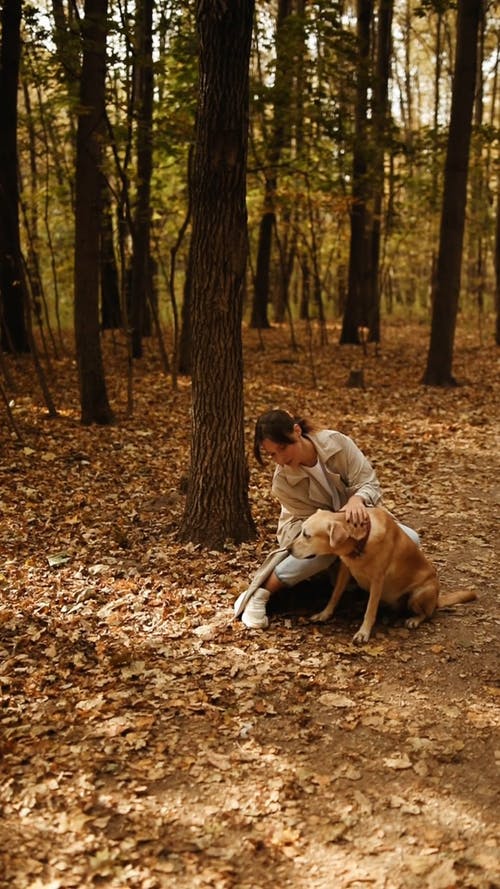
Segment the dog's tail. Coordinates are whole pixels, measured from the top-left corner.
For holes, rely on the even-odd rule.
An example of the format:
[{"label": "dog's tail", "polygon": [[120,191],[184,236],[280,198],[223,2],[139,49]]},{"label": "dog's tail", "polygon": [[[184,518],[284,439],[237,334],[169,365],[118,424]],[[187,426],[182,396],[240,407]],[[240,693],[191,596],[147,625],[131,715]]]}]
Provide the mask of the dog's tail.
[{"label": "dog's tail", "polygon": [[453,591],[455,592],[441,593],[439,596],[437,604],[437,608],[441,608],[456,604],[464,603],[476,600],[478,597],[476,591]]}]

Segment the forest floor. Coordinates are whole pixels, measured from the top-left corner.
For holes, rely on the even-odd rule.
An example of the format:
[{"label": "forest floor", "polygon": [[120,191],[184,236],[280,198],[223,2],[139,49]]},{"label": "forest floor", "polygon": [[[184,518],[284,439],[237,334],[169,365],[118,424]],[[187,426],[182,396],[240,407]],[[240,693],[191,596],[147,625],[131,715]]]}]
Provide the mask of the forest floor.
[{"label": "forest floor", "polygon": [[[184,378],[175,393],[151,353],[134,370],[135,416],[126,418],[125,359],[112,337],[105,344],[110,396],[119,421],[111,427],[80,427],[74,361],[54,359],[48,380],[60,417],[48,420],[28,357],[9,363],[15,418],[23,440],[16,438],[0,402],[0,676],[1,684],[0,885],[15,889],[70,889],[74,887],[214,889],[363,889],[443,889],[500,887],[500,683],[498,582],[499,420],[498,354],[489,328],[483,334],[460,318],[454,367],[459,386],[448,390],[421,386],[428,341],[427,326],[387,323],[378,353],[338,345],[338,330],[331,328],[323,346],[317,330],[296,329],[301,348],[291,350],[289,328],[275,327],[261,335],[244,331],[246,432],[251,474],[250,497],[259,535],[254,542],[217,552],[179,543],[175,532],[183,509],[182,478],[188,472],[190,385]],[[268,631],[249,631],[233,617],[233,602],[274,543],[278,506],[270,495],[271,467],[259,468],[250,454],[254,417],[271,406],[283,406],[351,435],[375,465],[389,508],[420,533],[424,552],[438,567],[443,589],[473,588],[478,601],[437,612],[431,621],[410,632],[381,612],[369,644],[358,648],[351,643],[364,603],[360,597],[345,602],[333,621],[317,626],[306,618],[317,602],[295,602],[273,615]],[[365,389],[346,387],[349,372],[364,363]]]}]

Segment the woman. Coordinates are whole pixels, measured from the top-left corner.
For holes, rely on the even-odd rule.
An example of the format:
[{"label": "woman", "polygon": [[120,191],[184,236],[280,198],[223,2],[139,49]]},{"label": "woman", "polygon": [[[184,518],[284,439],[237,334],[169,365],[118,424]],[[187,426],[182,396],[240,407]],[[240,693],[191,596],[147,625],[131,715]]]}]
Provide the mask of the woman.
[{"label": "woman", "polygon": [[[234,607],[235,613],[248,628],[265,628],[268,624],[266,605],[271,595],[284,587],[290,587],[329,568],[337,556],[318,556],[307,559],[297,559],[288,552],[288,548],[300,532],[302,522],[319,508],[344,511],[349,522],[355,525],[368,523],[368,507],[380,505],[382,497],[379,483],[374,470],[368,460],[349,437],[337,431],[326,429],[316,429],[309,420],[295,417],[283,410],[272,410],[261,415],[255,425],[254,454],[259,464],[264,465],[263,454],[276,462],[272,483],[272,492],[282,505],[276,533],[280,549],[271,554],[256,574],[248,589],[239,596]],[[418,543],[418,535],[411,529],[401,526]]]}]

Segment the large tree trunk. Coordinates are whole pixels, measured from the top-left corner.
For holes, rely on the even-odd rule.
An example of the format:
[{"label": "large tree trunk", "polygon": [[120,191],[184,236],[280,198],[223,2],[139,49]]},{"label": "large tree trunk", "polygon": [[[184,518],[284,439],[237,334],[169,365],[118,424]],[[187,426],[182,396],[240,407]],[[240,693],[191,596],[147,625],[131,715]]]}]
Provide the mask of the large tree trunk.
[{"label": "large tree trunk", "polygon": [[192,275],[192,414],[191,465],[186,506],[180,531],[181,537],[216,549],[229,539],[239,542],[251,538],[254,533],[248,498],[248,474],[244,442],[243,371],[241,328],[247,249],[247,224],[245,200],[248,115],[248,72],[254,0],[234,0],[226,5],[213,0],[197,0],[196,13],[200,43],[198,103],[193,178],[193,224],[191,245]]},{"label": "large tree trunk", "polygon": [[370,59],[370,37],[373,12],[373,0],[357,0],[357,26],[358,54],[356,72],[356,92],[355,131],[353,151],[353,173],[351,207],[351,229],[348,286],[348,291],[340,339],[340,343],[359,343],[358,330],[359,326],[369,326],[369,304],[370,282],[369,272],[370,252],[369,234],[367,225],[368,213],[367,203],[370,192],[368,178],[368,126],[367,113]]},{"label": "large tree trunk", "polygon": [[108,402],[100,343],[99,320],[99,297],[101,197],[101,149],[105,104],[106,32],[107,0],[86,0],[84,20],[82,24],[83,42],[83,55],[77,135],[75,227],[75,333],[81,404],[81,420],[85,425],[95,422],[103,424],[111,422],[113,418]]},{"label": "large tree trunk", "polygon": [[433,311],[430,344],[423,382],[428,385],[455,386],[452,372],[453,348],[460,289],[461,268],[466,202],[467,180],[477,62],[477,42],[482,0],[459,0],[458,4],[456,57],[452,91],[452,101],[445,170],[438,261],[433,296]]},{"label": "large tree trunk", "polygon": [[0,62],[0,273],[0,347],[7,351],[29,352],[29,343],[25,315],[25,288],[21,257],[19,226],[17,132],[17,95],[19,74],[20,46],[21,0],[5,0],[1,13],[2,35]]}]

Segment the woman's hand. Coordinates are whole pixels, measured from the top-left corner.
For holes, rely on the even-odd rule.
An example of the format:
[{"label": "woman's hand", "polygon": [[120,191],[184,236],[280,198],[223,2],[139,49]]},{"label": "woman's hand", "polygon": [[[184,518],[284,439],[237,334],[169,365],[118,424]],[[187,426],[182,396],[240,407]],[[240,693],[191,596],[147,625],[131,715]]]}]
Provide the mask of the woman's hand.
[{"label": "woman's hand", "polygon": [[360,526],[367,523],[369,519],[368,511],[362,498],[358,495],[352,495],[342,509],[346,516],[347,521],[354,526]]}]

